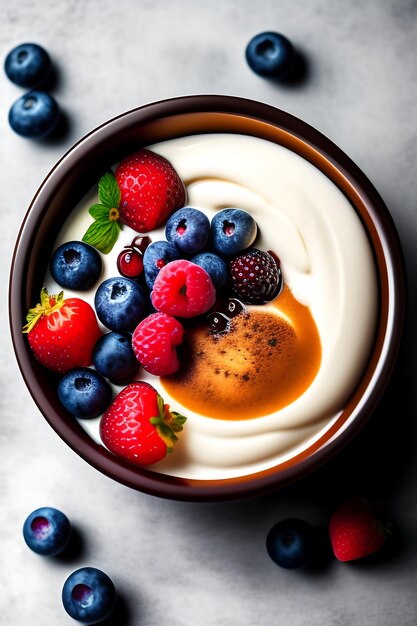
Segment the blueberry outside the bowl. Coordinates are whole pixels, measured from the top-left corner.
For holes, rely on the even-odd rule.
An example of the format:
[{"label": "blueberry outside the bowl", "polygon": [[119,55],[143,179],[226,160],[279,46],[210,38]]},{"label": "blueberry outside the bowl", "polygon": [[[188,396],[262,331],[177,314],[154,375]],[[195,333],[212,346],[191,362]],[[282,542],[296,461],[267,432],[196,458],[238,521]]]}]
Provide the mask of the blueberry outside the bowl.
[{"label": "blueberry outside the bowl", "polygon": [[69,542],[71,534],[71,525],[66,515],[59,510],[52,507],[44,507],[34,510],[26,519],[23,526],[23,534],[25,542],[31,550],[43,556],[55,556],[60,553],[65,549]]},{"label": "blueberry outside the bowl", "polygon": [[131,381],[134,377],[139,369],[140,365],[135,356],[132,348],[131,335],[114,332],[110,332],[100,337],[95,346],[92,357],[94,366],[98,372],[116,384]]},{"label": "blueberry outside the bowl", "polygon": [[4,67],[7,77],[14,83],[22,87],[29,88],[33,88],[37,87],[47,79],[50,73],[51,67],[51,60],[46,50],[38,44],[30,43],[23,43],[11,50],[6,57]]},{"label": "blueberry outside the bowl", "polygon": [[266,77],[285,78],[290,72],[293,66],[295,54],[293,46],[289,39],[283,35],[275,32],[262,32],[251,39],[246,49],[246,59],[249,66],[254,72],[261,76]]},{"label": "blueberry outside the bowl", "polygon": [[97,372],[90,368],[76,368],[65,374],[58,384],[58,395],[61,402],[65,409],[77,418],[90,419],[97,417],[105,412],[112,400],[112,391],[110,386],[104,378]]},{"label": "blueberry outside the bowl", "polygon": [[181,258],[181,253],[175,244],[165,241],[157,241],[150,244],[145,250],[143,258],[145,276],[146,284],[151,291],[156,278],[161,268],[170,262]]},{"label": "blueberry outside the bowl", "polygon": [[281,567],[288,569],[299,569],[311,564],[317,555],[318,540],[316,531],[311,525],[304,521],[299,519],[287,519],[279,522],[271,528],[268,534],[266,542],[267,551],[272,560]]},{"label": "blueberry outside the bowl", "polygon": [[99,569],[92,567],[82,567],[71,574],[64,583],[62,593],[62,600],[65,611],[74,619],[80,622],[88,624],[96,624],[106,619],[112,612],[115,605],[116,597],[116,593],[114,585],[109,576]]},{"label": "blueberry outside the bowl", "polygon": [[80,241],[72,241],[63,244],[56,249],[51,257],[50,266],[50,272],[55,281],[62,287],[77,290],[86,290],[92,287],[98,280],[102,271],[102,260],[100,255],[96,249],[88,244]]},{"label": "blueberry outside the bowl", "polygon": [[208,252],[203,252],[191,258],[191,261],[204,269],[209,275],[216,290],[220,290],[226,282],[228,277],[228,268],[224,260],[214,253]]},{"label": "blueberry outside the bowl", "polygon": [[210,222],[207,216],[201,211],[192,207],[184,207],[176,211],[168,220],[165,229],[165,234],[168,241],[175,244],[181,252],[188,254],[194,254],[202,250],[206,245],[209,237],[210,229]]},{"label": "blueberry outside the bowl", "polygon": [[44,138],[51,134],[56,127],[60,116],[60,111],[57,103],[53,97],[46,93],[41,91],[31,91],[16,100],[9,111],[9,123],[12,129],[18,134],[24,137],[34,139],[39,139]]},{"label": "blueberry outside the bowl", "polygon": [[254,219],[248,212],[238,208],[227,208],[216,213],[212,220],[211,225],[210,242],[212,250],[218,254],[230,256],[238,253],[249,247],[255,241],[257,233],[257,225]]},{"label": "blueberry outside the bowl", "polygon": [[130,279],[122,277],[116,277],[105,280],[98,288],[95,295],[95,307],[98,318],[108,329],[118,332],[133,332],[139,322],[145,314],[149,299],[144,290],[139,284]]}]

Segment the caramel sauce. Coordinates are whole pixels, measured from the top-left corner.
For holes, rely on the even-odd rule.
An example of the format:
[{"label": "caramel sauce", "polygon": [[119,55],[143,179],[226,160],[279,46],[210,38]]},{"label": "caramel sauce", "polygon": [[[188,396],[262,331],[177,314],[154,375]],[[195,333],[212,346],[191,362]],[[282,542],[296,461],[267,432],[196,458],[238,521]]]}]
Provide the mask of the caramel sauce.
[{"label": "caramel sauce", "polygon": [[279,410],[296,400],[309,386],[319,370],[321,359],[321,344],[317,329],[309,309],[295,299],[287,286],[273,303],[278,313],[266,310],[253,309],[247,314],[243,313],[232,319],[228,333],[213,333],[206,322],[201,322],[187,329],[181,349],[180,360],[182,365],[176,374],[161,379],[162,384],[171,396],[186,407],[198,413],[215,418],[233,420],[256,418]]}]

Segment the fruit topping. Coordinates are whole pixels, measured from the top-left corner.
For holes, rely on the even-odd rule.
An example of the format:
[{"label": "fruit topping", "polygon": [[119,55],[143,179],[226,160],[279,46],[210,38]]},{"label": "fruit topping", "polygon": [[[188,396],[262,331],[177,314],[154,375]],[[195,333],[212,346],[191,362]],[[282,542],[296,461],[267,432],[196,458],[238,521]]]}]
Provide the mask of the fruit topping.
[{"label": "fruit topping", "polygon": [[341,561],[349,561],[365,557],[377,551],[385,542],[387,535],[390,531],[390,524],[379,515],[366,500],[357,497],[348,500],[336,509],[330,520],[329,527],[330,539],[335,557]]},{"label": "fruit topping", "polygon": [[144,264],[145,278],[148,288],[152,290],[154,282],[161,269],[170,262],[179,259],[181,255],[177,247],[172,243],[164,241],[157,241],[150,244],[144,252]]},{"label": "fruit topping", "polygon": [[96,249],[85,243],[77,241],[72,241],[63,244],[56,249],[52,256],[50,263],[50,272],[55,281],[61,286],[65,288],[77,290],[86,290],[92,287],[96,283],[100,276],[102,269],[102,261],[100,256]]},{"label": "fruit topping", "polygon": [[102,336],[97,342],[94,348],[93,355],[93,364],[98,372],[116,384],[123,384],[127,382],[131,382],[137,373],[139,365],[132,348],[131,341],[131,337],[128,333],[123,334],[116,332],[111,332]]},{"label": "fruit topping", "polygon": [[118,254],[117,263],[117,268],[120,274],[125,277],[134,279],[139,277],[143,272],[143,256],[137,251],[129,247],[128,247]]},{"label": "fruit topping", "polygon": [[200,251],[206,246],[210,232],[210,222],[207,216],[201,211],[191,207],[184,207],[175,212],[168,220],[165,230],[166,239],[173,243],[183,252],[187,254],[194,254]]},{"label": "fruit topping", "polygon": [[198,316],[208,311],[214,304],[216,297],[215,289],[208,273],[201,267],[189,261],[181,259],[169,263],[161,269],[155,281],[151,295],[152,304],[156,309],[169,315],[187,318]]},{"label": "fruit topping", "polygon": [[38,361],[53,372],[64,373],[76,367],[87,366],[91,364],[93,347],[101,334],[94,311],[88,303],[78,298],[72,298],[64,299],[63,291],[55,296],[50,296],[47,290],[43,287],[40,297],[41,302],[37,304],[35,308],[30,309],[27,316],[27,323],[22,331],[28,334],[29,345]]},{"label": "fruit topping", "polygon": [[186,196],[184,185],[172,165],[165,158],[146,149],[142,149],[120,162],[115,171],[115,176],[121,192],[120,217],[123,222],[138,232],[147,232],[162,225],[172,212],[184,205]]},{"label": "fruit topping", "polygon": [[96,624],[103,621],[109,617],[113,610],[116,602],[116,593],[114,585],[109,576],[99,569],[91,567],[82,567],[71,574],[64,583],[62,593],[62,600],[65,611],[74,619],[82,623],[89,624]]},{"label": "fruit topping", "polygon": [[287,569],[299,569],[311,564],[314,559],[317,555],[318,540],[316,531],[311,525],[304,521],[299,519],[287,519],[279,522],[269,531],[266,542],[267,551],[272,560],[278,565]]},{"label": "fruit topping", "polygon": [[225,261],[216,254],[209,252],[203,252],[191,258],[191,261],[204,269],[209,275],[216,290],[219,291],[226,283],[228,276],[228,269]]},{"label": "fruit topping", "polygon": [[121,194],[113,172],[106,172],[100,179],[98,185],[98,194],[100,203],[92,205],[89,210],[90,215],[94,218],[94,221],[89,227],[82,240],[101,251],[104,254],[109,254],[118,238],[121,229],[119,207]]},{"label": "fruit topping", "polygon": [[243,253],[230,261],[230,269],[233,291],[244,303],[255,304],[260,304],[272,300],[279,294],[281,285],[281,271],[272,255],[266,252],[253,248],[248,251]]},{"label": "fruit topping", "polygon": [[251,69],[257,74],[264,77],[274,77],[279,79],[284,78],[289,74],[293,66],[295,54],[293,46],[286,36],[275,32],[262,32],[251,39],[246,49],[246,60]]},{"label": "fruit topping", "polygon": [[179,321],[169,315],[160,312],[152,314],[140,322],[133,334],[132,341],[133,350],[137,359],[142,365],[147,372],[157,376],[165,376],[174,373],[179,368],[179,362],[177,357],[176,348],[182,341],[184,329]]},{"label": "fruit topping", "polygon": [[247,314],[247,309],[240,301],[234,298],[230,298],[225,306],[224,306],[222,311],[215,311],[208,314],[207,319],[213,333],[220,333],[229,332],[231,328],[231,324],[230,323],[233,318],[242,313]]},{"label": "fruit topping", "polygon": [[71,525],[66,515],[59,510],[52,507],[43,507],[33,511],[26,519],[23,526],[23,536],[26,543],[31,550],[43,556],[55,556],[63,551],[67,546],[70,540],[71,534]]},{"label": "fruit topping", "polygon": [[128,385],[118,394],[109,408],[103,416],[100,425],[100,434],[103,442],[111,452],[139,466],[146,466],[157,462],[165,458],[167,454],[171,452],[178,438],[176,433],[182,431],[186,418],[175,412],[171,412],[161,397],[152,386],[144,382],[136,382]]},{"label": "fruit topping", "polygon": [[143,288],[138,284],[132,280],[122,277],[116,277],[105,280],[98,288],[95,295],[95,308],[99,319],[107,328],[118,332],[133,331],[145,314],[148,303],[148,298]]},{"label": "fruit topping", "polygon": [[111,402],[112,398],[112,391],[110,386],[104,378],[94,370],[89,368],[77,368],[66,373],[59,383],[58,388],[58,395],[62,404],[67,411],[76,417],[84,419],[89,419],[97,417],[103,413],[107,409]]},{"label": "fruit topping", "polygon": [[38,44],[30,43],[25,43],[19,45],[10,51],[6,57],[4,66],[7,77],[15,84],[27,88],[33,88],[37,87],[47,79],[50,73],[51,67],[51,60],[46,50]]},{"label": "fruit topping", "polygon": [[45,92],[41,91],[31,91],[16,100],[10,109],[8,117],[11,128],[18,134],[26,138],[39,139],[44,138],[51,134],[55,129],[58,123],[60,116],[60,111],[57,102],[52,96]]},{"label": "fruit topping", "polygon": [[211,246],[214,252],[224,255],[234,255],[244,250],[254,243],[257,233],[257,224],[251,215],[247,212],[241,209],[235,208],[227,208],[216,213],[211,222]]}]

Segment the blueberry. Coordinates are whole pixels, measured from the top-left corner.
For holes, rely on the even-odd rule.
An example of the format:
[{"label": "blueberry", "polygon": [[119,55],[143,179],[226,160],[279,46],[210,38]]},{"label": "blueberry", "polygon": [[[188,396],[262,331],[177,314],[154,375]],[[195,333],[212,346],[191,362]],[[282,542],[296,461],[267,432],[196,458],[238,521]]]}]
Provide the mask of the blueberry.
[{"label": "blueberry", "polygon": [[146,283],[149,289],[152,290],[154,282],[161,268],[171,261],[180,259],[181,255],[177,247],[172,243],[164,241],[157,241],[150,244],[145,250],[143,259],[145,276]]},{"label": "blueberry", "polygon": [[76,368],[68,372],[60,381],[58,387],[58,396],[65,409],[75,417],[88,419],[97,417],[106,411],[112,400],[112,391],[110,386],[101,375],[92,369],[88,368]]},{"label": "blueberry", "polygon": [[44,138],[52,133],[58,122],[60,115],[59,108],[54,98],[45,92],[39,91],[31,91],[19,98],[12,106],[9,112],[9,124],[16,133],[24,137],[36,139]]},{"label": "blueberry", "polygon": [[14,83],[22,87],[29,88],[33,88],[38,86],[47,79],[51,69],[51,60],[46,50],[37,44],[31,43],[24,43],[11,50],[6,57],[4,66],[7,77]]},{"label": "blueberry", "polygon": [[251,215],[247,212],[238,208],[227,208],[218,212],[213,218],[211,224],[211,246],[215,253],[226,255],[234,255],[249,247],[255,240],[257,233],[257,224]]},{"label": "blueberry", "polygon": [[286,519],[276,524],[270,531],[267,537],[266,544],[268,553],[272,560],[278,565],[287,569],[298,569],[307,566],[313,561],[316,556],[317,548],[317,539],[315,529],[305,521],[297,519]]},{"label": "blueberry", "polygon": [[64,584],[62,592],[62,600],[64,608],[71,617],[80,622],[88,624],[96,624],[106,619],[111,613],[115,605],[116,597],[116,592],[112,581],[107,574],[97,568],[89,567],[82,567],[71,574],[67,579]]},{"label": "blueberry", "polygon": [[165,234],[168,241],[173,243],[183,252],[187,254],[194,254],[202,249],[206,246],[210,232],[210,223],[208,218],[203,212],[191,207],[183,207],[174,213],[167,222],[165,230]]},{"label": "blueberry", "polygon": [[209,252],[204,252],[192,257],[191,261],[204,269],[209,275],[216,290],[220,290],[224,285],[228,277],[228,271],[226,263],[216,254]]},{"label": "blueberry", "polygon": [[83,242],[77,241],[72,241],[62,245],[56,249],[52,256],[50,263],[50,268],[51,274],[55,281],[62,287],[77,290],[86,290],[93,286],[97,281],[102,271],[102,262],[101,257],[95,248]]},{"label": "blueberry", "polygon": [[54,556],[62,552],[68,544],[71,536],[71,526],[69,521],[65,514],[55,508],[49,507],[43,507],[33,511],[26,519],[23,526],[23,534],[25,542],[32,551],[44,556]]},{"label": "blueberry", "polygon": [[288,75],[292,67],[294,59],[294,49],[292,44],[286,37],[281,34],[273,32],[263,32],[252,38],[246,48],[246,60],[251,69],[256,73],[264,77],[270,77],[283,78]]},{"label": "blueberry", "polygon": [[133,280],[122,277],[116,277],[105,280],[98,288],[95,295],[95,307],[98,318],[107,328],[118,332],[133,331],[144,315],[148,304],[148,299],[143,288]]},{"label": "blueberry", "polygon": [[132,348],[131,337],[130,335],[111,332],[102,336],[97,342],[94,348],[93,355],[93,364],[98,372],[115,383],[123,383],[132,379],[138,371],[139,365]]}]

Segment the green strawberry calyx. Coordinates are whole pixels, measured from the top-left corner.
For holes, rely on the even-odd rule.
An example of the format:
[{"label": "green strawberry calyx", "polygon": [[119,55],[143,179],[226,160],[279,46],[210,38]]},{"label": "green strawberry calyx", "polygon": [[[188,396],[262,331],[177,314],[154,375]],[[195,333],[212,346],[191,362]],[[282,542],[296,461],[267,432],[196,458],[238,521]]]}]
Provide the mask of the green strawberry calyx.
[{"label": "green strawberry calyx", "polygon": [[118,238],[122,226],[119,220],[119,207],[121,196],[120,190],[114,175],[111,171],[105,173],[100,179],[98,185],[98,195],[100,203],[92,205],[89,210],[90,215],[95,219],[87,230],[82,239],[86,243],[90,244],[104,254],[108,254],[112,249]]},{"label": "green strawberry calyx", "polygon": [[49,315],[62,307],[65,301],[63,291],[56,295],[50,295],[45,287],[41,290],[40,297],[40,303],[37,303],[35,307],[30,309],[26,317],[27,324],[23,327],[22,332],[26,334],[30,332],[39,320],[45,315]]},{"label": "green strawberry calyx", "polygon": [[167,445],[167,453],[171,453],[175,444],[178,440],[177,433],[181,432],[187,419],[186,417],[177,412],[171,411],[169,405],[164,403],[163,398],[157,393],[157,398],[158,416],[154,416],[150,418],[150,423],[155,426],[160,436],[165,442]]}]

